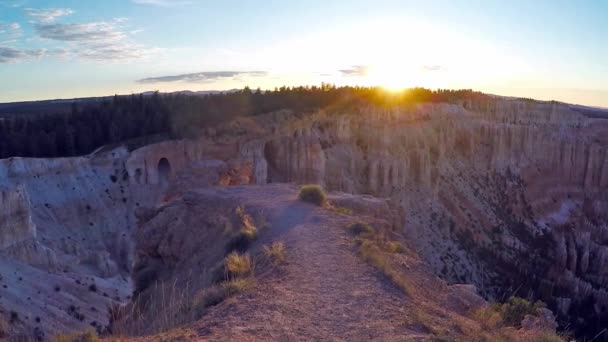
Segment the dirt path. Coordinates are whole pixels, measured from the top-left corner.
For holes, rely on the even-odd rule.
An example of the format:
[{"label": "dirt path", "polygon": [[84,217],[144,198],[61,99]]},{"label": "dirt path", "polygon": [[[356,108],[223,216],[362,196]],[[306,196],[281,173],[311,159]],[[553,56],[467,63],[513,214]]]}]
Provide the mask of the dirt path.
[{"label": "dirt path", "polygon": [[201,320],[191,327],[198,337],[194,340],[245,341],[311,341],[327,341],[332,340],[357,341],[380,340],[385,341],[428,340],[428,335],[412,331],[407,325],[406,297],[354,253],[350,239],[344,228],[354,219],[297,201],[292,193],[286,198],[274,196],[257,199],[261,201],[273,202],[273,213],[268,230],[261,238],[261,242],[284,241],[286,248],[288,261],[280,271],[258,278],[255,288],[214,308]]}]

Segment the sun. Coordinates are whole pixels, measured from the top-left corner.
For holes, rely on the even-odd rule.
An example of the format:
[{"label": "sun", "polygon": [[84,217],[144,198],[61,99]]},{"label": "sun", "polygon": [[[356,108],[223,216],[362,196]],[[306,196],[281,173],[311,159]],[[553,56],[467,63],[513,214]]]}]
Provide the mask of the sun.
[{"label": "sun", "polygon": [[370,67],[366,77],[370,85],[383,87],[388,90],[398,91],[411,86],[413,73],[404,66],[383,64],[385,65]]}]

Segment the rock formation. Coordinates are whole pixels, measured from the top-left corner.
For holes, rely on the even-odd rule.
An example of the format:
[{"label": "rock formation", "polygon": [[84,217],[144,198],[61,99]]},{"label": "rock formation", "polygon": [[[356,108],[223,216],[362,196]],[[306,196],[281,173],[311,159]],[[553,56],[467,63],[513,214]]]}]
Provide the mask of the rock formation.
[{"label": "rock formation", "polygon": [[[209,131],[197,140],[168,141],[128,151],[124,148],[78,158],[42,159],[13,158],[0,161],[0,255],[3,259],[0,306],[7,312],[14,310],[34,328],[39,314],[47,333],[64,329],[78,329],[93,323],[103,328],[107,323],[106,310],[113,303],[124,302],[133,289],[130,279],[134,260],[133,241],[137,223],[136,211],[157,210],[194,187],[285,182],[318,183],[331,191],[368,195],[384,199],[380,205],[370,197],[370,206],[377,215],[389,216],[395,231],[414,241],[417,250],[440,277],[455,283],[472,283],[489,299],[513,293],[526,296],[529,292],[548,303],[569,326],[583,333],[599,329],[608,305],[608,194],[608,120],[587,116],[565,104],[498,98],[457,104],[430,104],[394,107],[367,107],[321,111],[310,114],[279,112],[252,118],[243,118]],[[74,318],[73,308],[89,309],[94,302],[97,310],[85,313],[82,322]],[[99,289],[95,292],[86,290],[93,282]],[[189,197],[183,197],[183,206],[188,207]],[[33,302],[25,306],[24,297]]]}]

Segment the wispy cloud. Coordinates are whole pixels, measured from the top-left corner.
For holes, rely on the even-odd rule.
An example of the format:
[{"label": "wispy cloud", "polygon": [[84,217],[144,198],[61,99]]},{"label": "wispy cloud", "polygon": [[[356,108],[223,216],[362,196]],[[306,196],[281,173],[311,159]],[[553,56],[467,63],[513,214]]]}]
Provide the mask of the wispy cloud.
[{"label": "wispy cloud", "polygon": [[0,22],[0,45],[4,45],[9,44],[16,42],[17,38],[21,37],[22,33],[20,24],[16,23],[8,23],[8,24]]},{"label": "wispy cloud", "polygon": [[191,1],[161,0],[132,0],[133,3],[141,5],[147,5],[161,7],[173,7],[191,4]]},{"label": "wispy cloud", "polygon": [[70,9],[25,9],[26,13],[33,19],[35,32],[39,38],[59,44],[64,44],[59,50],[63,51],[60,56],[67,57],[78,57],[89,60],[110,62],[137,59],[157,53],[159,49],[148,48],[131,40],[126,25],[128,18],[114,18],[113,20],[82,23],[72,23],[68,24],[57,22],[57,18],[75,13]]},{"label": "wispy cloud", "polygon": [[126,36],[124,33],[117,30],[116,24],[109,22],[90,22],[92,23],[78,24],[60,24],[56,23],[52,24],[38,24],[35,26],[37,34],[42,38],[60,41],[81,41],[86,42],[93,41],[105,43],[116,42],[123,40]]},{"label": "wispy cloud", "polygon": [[370,67],[368,66],[360,65],[356,65],[346,69],[339,70],[342,75],[345,76],[365,76],[369,73]]},{"label": "wispy cloud", "polygon": [[41,23],[49,23],[54,22],[57,18],[70,15],[74,13],[74,11],[70,9],[42,9],[26,8],[25,12],[34,22]]},{"label": "wispy cloud", "polygon": [[205,82],[209,82],[221,79],[232,79],[243,76],[258,77],[262,77],[268,74],[266,71],[208,71],[204,72],[167,76],[146,78],[138,80],[137,82],[146,84],[151,83],[159,83],[182,82],[190,82],[194,83]]},{"label": "wispy cloud", "polygon": [[26,59],[40,57],[44,56],[46,54],[46,50],[42,49],[36,49],[32,50],[24,49],[19,49],[8,47],[0,47],[0,63],[4,63],[15,62],[20,61]]}]

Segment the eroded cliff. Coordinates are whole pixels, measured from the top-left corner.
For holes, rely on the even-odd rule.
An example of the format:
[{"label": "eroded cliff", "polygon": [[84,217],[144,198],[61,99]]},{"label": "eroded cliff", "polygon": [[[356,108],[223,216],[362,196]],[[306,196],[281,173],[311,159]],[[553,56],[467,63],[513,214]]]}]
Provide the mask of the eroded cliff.
[{"label": "eroded cliff", "polygon": [[[20,321],[31,330],[37,327],[46,334],[94,325],[103,330],[108,323],[107,308],[127,300],[132,290],[136,212],[163,210],[185,210],[193,205],[179,196],[191,189],[215,185],[261,184],[282,182],[319,183],[329,190],[387,198],[389,218],[394,229],[408,237],[437,275],[453,283],[473,282],[487,298],[502,299],[505,294],[531,295],[546,302],[581,334],[600,330],[606,315],[608,270],[608,199],[605,191],[608,184],[608,120],[586,116],[564,104],[496,98],[459,104],[430,104],[394,107],[347,107],[306,114],[283,111],[251,118],[242,118],[208,131],[198,140],[168,141],[129,151],[122,148],[86,157],[54,159],[8,159],[0,161],[0,247],[4,290],[0,303],[6,313],[17,312]],[[165,207],[170,203],[182,203],[183,208]]]}]

